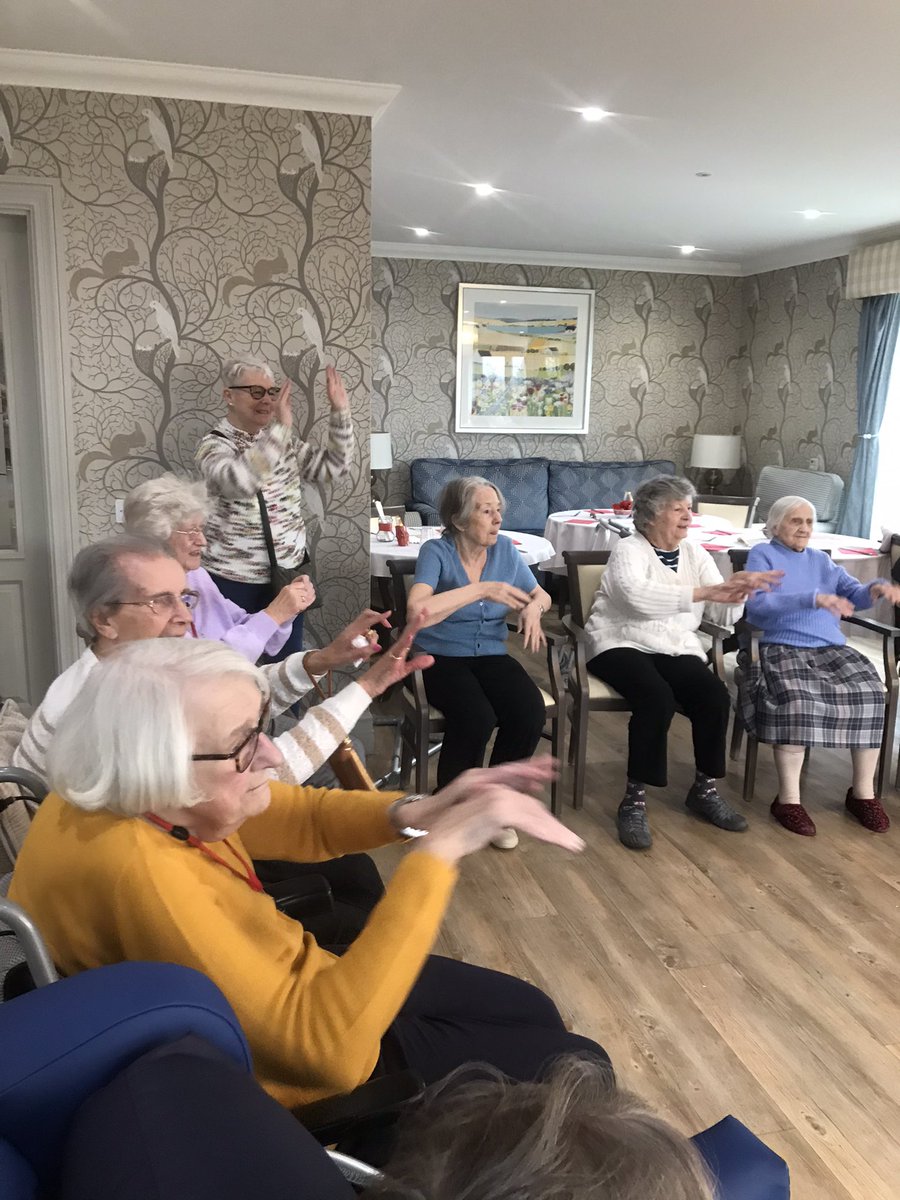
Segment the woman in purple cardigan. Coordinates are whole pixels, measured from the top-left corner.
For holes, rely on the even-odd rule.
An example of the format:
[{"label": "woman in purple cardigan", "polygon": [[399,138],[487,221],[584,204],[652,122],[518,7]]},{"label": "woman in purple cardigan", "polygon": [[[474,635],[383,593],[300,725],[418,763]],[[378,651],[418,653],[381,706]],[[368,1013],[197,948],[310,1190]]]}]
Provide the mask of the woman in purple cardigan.
[{"label": "woman in purple cardigan", "polygon": [[743,725],[757,740],[772,744],[780,792],[771,805],[771,813],[788,831],[807,836],[815,835],[816,827],[800,801],[800,775],[807,746],[850,748],[854,777],[845,799],[846,810],[872,832],[885,832],[891,824],[873,785],[883,732],[885,700],[884,687],[871,661],[848,645],[839,620],[885,596],[895,604],[900,603],[900,587],[884,579],[863,585],[821,551],[809,547],[815,521],[815,509],[804,497],[786,496],[772,504],[765,529],[772,541],[752,548],[747,559],[747,571],[783,570],[781,586],[769,593],[758,592],[748,598],[745,612],[750,623],[762,630],[760,664],[749,666],[738,704]]},{"label": "woman in purple cardigan", "polygon": [[259,612],[247,613],[220,592],[209,574],[200,564],[205,543],[204,526],[208,511],[206,484],[190,482],[169,473],[136,486],[125,500],[125,526],[129,533],[152,537],[169,545],[187,574],[187,586],[198,593],[199,599],[192,615],[194,636],[224,642],[254,663],[263,655],[275,656],[290,636],[294,618],[312,604],[315,598],[315,588],[308,576],[300,576],[283,588],[271,603]]}]

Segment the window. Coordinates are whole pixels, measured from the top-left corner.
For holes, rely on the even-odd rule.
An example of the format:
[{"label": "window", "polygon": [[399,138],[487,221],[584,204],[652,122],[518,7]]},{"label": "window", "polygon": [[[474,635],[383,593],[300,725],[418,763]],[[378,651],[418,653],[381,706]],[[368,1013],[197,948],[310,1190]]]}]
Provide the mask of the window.
[{"label": "window", "polygon": [[898,340],[890,376],[885,412],[880,432],[878,470],[873,497],[872,537],[879,540],[882,536],[882,528],[895,532],[900,532],[900,337]]}]

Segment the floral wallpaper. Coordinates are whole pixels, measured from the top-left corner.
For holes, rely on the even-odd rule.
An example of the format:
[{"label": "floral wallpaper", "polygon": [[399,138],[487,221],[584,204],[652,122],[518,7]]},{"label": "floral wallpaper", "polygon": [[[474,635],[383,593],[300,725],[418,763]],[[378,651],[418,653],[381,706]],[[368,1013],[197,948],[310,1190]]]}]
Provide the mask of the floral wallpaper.
[{"label": "floral wallpaper", "polygon": [[843,299],[847,259],[838,258],[775,271],[743,279],[742,345],[737,365],[746,415],[746,443],[753,476],[766,464],[819,468],[849,478],[856,430],[856,367],[860,302]]},{"label": "floral wallpaper", "polygon": [[[374,259],[373,429],[390,431],[395,465],[389,480],[389,499],[397,504],[408,496],[408,462],[416,457],[449,456],[513,457],[539,455],[559,460],[630,460],[664,457],[684,466],[688,460],[693,432],[740,432],[746,413],[735,364],[739,351],[742,316],[740,279],[423,260]],[[590,426],[587,436],[455,434],[454,430],[457,285],[462,282],[589,288],[596,292]]]},{"label": "floral wallpaper", "polygon": [[[688,463],[693,432],[744,432],[746,467],[725,481],[725,487],[746,494],[761,466],[770,463],[809,467],[811,459],[845,477],[849,472],[856,424],[855,367],[859,304],[842,299],[846,260],[835,259],[743,279],[422,260],[375,259],[373,263],[373,428],[391,432],[394,467],[389,477],[388,498],[396,504],[408,497],[408,465],[413,458],[432,456],[514,457],[536,455],[563,460],[671,458],[682,468]],[[587,436],[461,435],[454,432],[457,285],[461,282],[592,288],[596,292],[590,426]]]},{"label": "floral wallpaper", "polygon": [[222,415],[220,365],[240,352],[264,357],[294,384],[295,425],[301,437],[324,438],[328,415],[323,366],[332,361],[344,375],[354,409],[360,452],[350,477],[309,490],[310,546],[324,606],[310,615],[311,624],[335,629],[351,617],[368,598],[368,449],[370,374],[370,123],[368,118],[154,98],[4,86],[0,91],[0,172],[58,178],[62,190],[79,516],[84,540],[106,535],[114,526],[114,498],[162,469],[191,473],[197,438]]}]

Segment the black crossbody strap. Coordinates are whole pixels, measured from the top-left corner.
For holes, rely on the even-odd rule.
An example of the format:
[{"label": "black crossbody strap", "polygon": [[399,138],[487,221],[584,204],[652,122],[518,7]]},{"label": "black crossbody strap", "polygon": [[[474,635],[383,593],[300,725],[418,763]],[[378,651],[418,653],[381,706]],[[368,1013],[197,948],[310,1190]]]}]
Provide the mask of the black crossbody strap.
[{"label": "black crossbody strap", "polygon": [[257,490],[256,495],[259,508],[262,528],[268,556],[270,569],[270,576],[274,579],[278,566],[266,502],[262,490]]}]

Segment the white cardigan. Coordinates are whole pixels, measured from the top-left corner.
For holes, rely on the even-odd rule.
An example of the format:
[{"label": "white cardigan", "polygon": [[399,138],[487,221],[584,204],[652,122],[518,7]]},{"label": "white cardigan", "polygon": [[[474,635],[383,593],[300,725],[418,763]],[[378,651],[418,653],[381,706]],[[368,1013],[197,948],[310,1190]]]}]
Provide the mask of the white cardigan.
[{"label": "white cardigan", "polygon": [[599,588],[595,594],[585,630],[588,640],[586,651],[588,659],[613,648],[632,648],[650,653],[706,657],[706,651],[696,632],[705,616],[716,623],[731,626],[741,615],[743,605],[704,604],[692,602],[693,588],[722,583],[722,577],[709,553],[701,546],[686,539],[681,542],[677,573],[663,564],[651,544],[640,534],[636,533],[615,543]]}]

